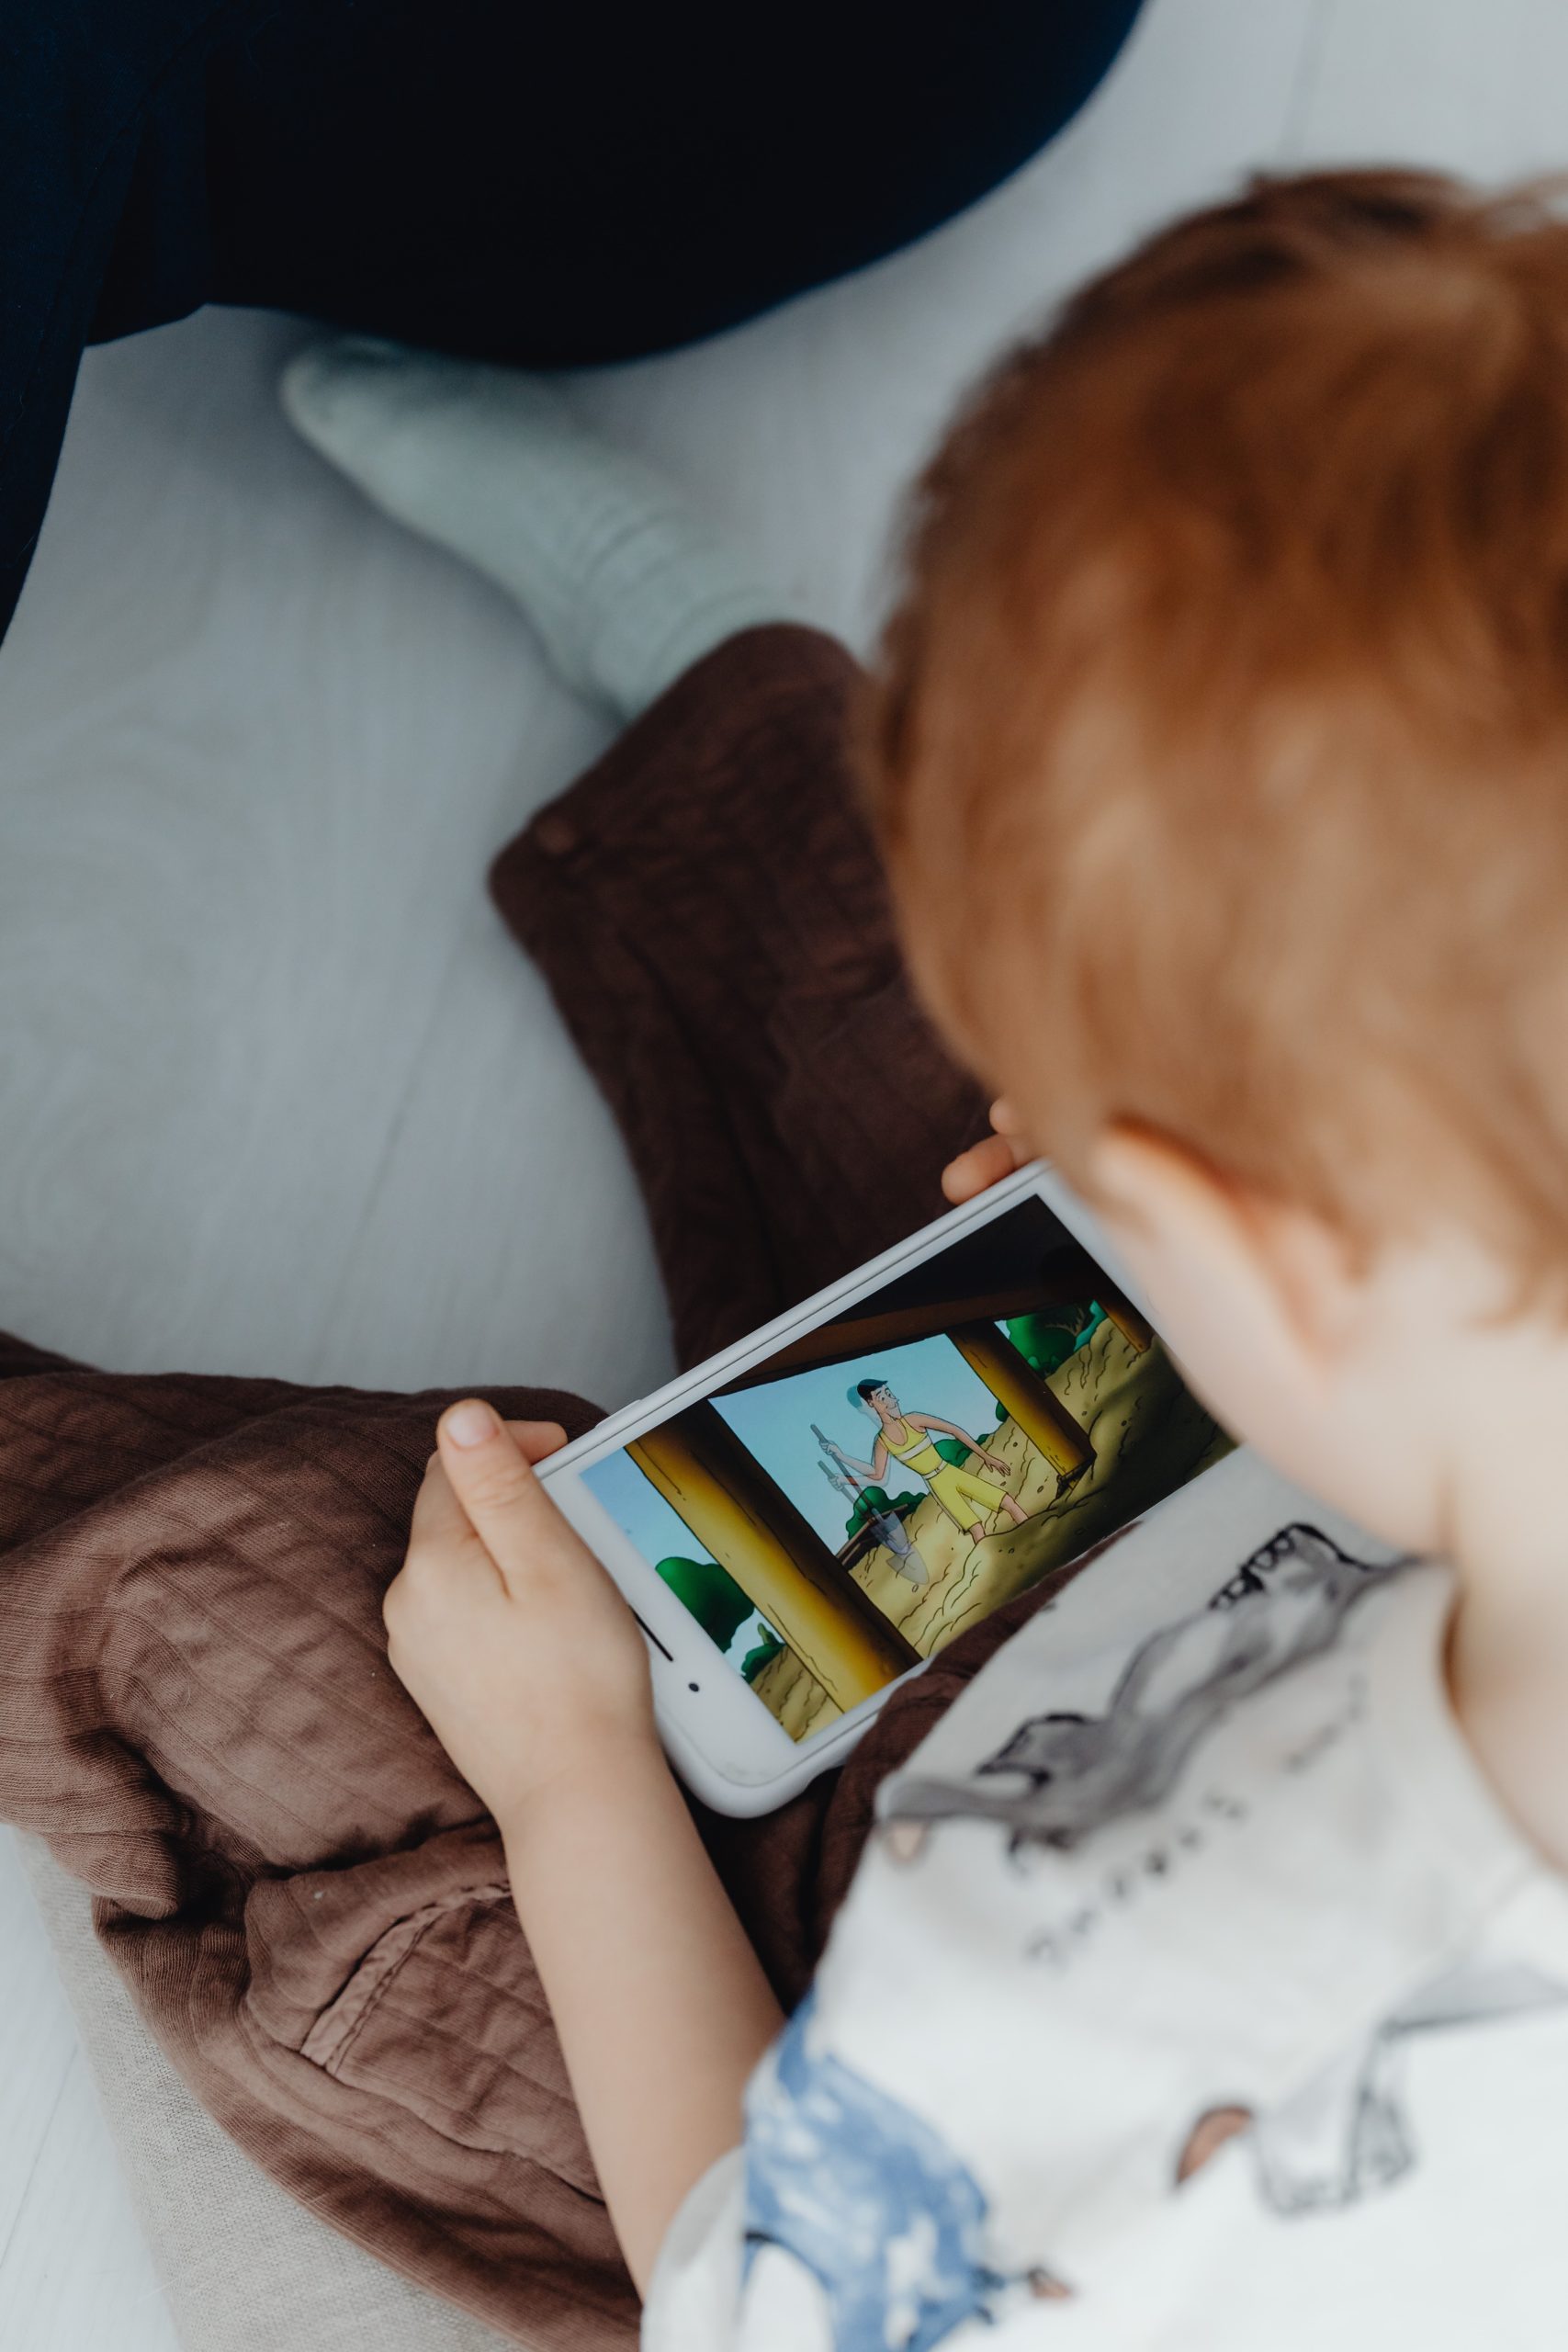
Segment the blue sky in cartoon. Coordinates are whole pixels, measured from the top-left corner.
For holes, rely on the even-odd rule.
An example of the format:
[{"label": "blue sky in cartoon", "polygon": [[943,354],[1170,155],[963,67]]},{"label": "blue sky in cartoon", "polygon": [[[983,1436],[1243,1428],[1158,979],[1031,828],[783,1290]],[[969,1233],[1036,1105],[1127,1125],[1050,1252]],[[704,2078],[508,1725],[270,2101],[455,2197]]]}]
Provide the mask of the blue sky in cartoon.
[{"label": "blue sky in cartoon", "polygon": [[[822,1454],[810,1429],[814,1422],[860,1461],[870,1462],[878,1430],[873,1417],[850,1403],[848,1393],[862,1377],[886,1378],[908,1410],[934,1414],[981,1438],[996,1428],[997,1400],[947,1338],[940,1336],[885,1350],[823,1369],[806,1371],[712,1400],[718,1413],[833,1550],[842,1544],[849,1507],[817,1467]],[[886,1482],[889,1492],[922,1491],[922,1482],[894,1462]]]}]

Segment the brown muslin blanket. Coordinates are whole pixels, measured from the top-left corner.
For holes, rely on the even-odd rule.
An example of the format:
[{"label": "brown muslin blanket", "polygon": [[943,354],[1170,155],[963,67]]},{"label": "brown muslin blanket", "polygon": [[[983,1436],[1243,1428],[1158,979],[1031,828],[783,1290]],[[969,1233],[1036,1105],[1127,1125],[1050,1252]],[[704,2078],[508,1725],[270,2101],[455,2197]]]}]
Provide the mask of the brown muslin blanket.
[{"label": "brown muslin blanket", "polygon": [[[491,1825],[387,1668],[379,1612],[445,1396],[368,1395],[254,1380],[103,1374],[0,1340],[0,1815],[39,1833],[96,1895],[97,1933],[175,2066],[237,2141],[288,2189],[372,2251],[540,2352],[630,2345],[637,2311],[605,2217]],[[941,1162],[979,1130],[979,1107],[909,1001],[842,748],[854,666],[827,638],[782,627],[737,638],[686,677],[499,860],[492,883],[503,916],[547,972],[572,1032],[617,1113],[648,1196],[683,1360],[707,1352],[935,1214]],[[1027,1600],[959,1643],[893,1703],[844,1770],[762,1823],[701,1820],[738,1906],[785,2002],[799,1996],[863,1840],[874,1783],[1029,1607]],[[594,1408],[566,1395],[492,1390],[504,1411],[589,1427]]]}]

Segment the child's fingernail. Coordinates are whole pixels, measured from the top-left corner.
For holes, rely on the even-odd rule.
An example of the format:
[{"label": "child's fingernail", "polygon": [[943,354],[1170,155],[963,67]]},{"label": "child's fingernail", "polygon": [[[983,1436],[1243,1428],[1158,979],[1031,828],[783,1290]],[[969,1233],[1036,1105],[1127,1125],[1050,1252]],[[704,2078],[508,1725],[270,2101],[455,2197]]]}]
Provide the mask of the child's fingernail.
[{"label": "child's fingernail", "polygon": [[488,1405],[479,1400],[469,1400],[453,1408],[446,1417],[445,1427],[450,1439],[457,1447],[469,1448],[482,1444],[495,1434],[499,1427],[497,1417]]}]

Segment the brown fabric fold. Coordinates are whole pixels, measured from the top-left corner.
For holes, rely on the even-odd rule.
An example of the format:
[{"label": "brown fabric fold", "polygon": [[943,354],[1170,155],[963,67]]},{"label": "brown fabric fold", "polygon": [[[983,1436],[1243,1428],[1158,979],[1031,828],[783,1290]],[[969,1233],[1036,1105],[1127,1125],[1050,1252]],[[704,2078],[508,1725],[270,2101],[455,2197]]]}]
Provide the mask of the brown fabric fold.
[{"label": "brown fabric fold", "polygon": [[908,991],[896,942],[886,884],[845,753],[850,713],[863,673],[838,641],[801,627],[747,631],[700,662],[496,861],[491,889],[509,925],[544,970],[576,1043],[616,1114],[648,1203],[683,1363],[711,1352],[941,1214],[943,1163],[985,1130],[984,1104],[971,1080],[955,1071]]},{"label": "brown fabric fold", "polygon": [[[444,1396],[387,1396],[264,1381],[101,1374],[0,1339],[0,1815],[39,1832],[96,1894],[98,1933],[174,2064],[243,2148],[327,2221],[537,2352],[607,2352],[635,2341],[637,2319],[491,1826],[388,1669],[379,1615]],[[901,981],[883,886],[842,755],[854,664],[827,638],[782,628],[749,633],[709,656],[497,862],[496,899],[547,978],[621,1125],[646,1190],[682,1356],[703,1354],[936,1214],[940,1164],[978,1130],[979,1102],[945,1060]],[[1027,1600],[955,1645],[886,1711],[845,1769],[761,1823],[697,1816],[745,1923],[785,2002],[799,1996],[867,1833],[874,1787],[1028,1608]],[[551,1392],[488,1391],[504,1412],[591,1426],[593,1408]]]}]

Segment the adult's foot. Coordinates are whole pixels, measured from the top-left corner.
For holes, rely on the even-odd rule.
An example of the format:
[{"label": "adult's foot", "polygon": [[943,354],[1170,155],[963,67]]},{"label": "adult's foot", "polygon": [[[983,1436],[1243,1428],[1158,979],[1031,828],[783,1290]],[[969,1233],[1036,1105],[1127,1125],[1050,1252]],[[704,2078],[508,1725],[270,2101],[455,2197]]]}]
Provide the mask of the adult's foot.
[{"label": "adult's foot", "polygon": [[549,383],[523,372],[468,363],[350,335],[307,349],[286,368],[280,387],[283,407],[300,434],[394,518],[470,562],[513,595],[536,630],[554,667],[571,687],[630,721],[693,663],[726,639],[751,626],[802,617],[786,596],[764,584],[653,467],[591,434]]}]

